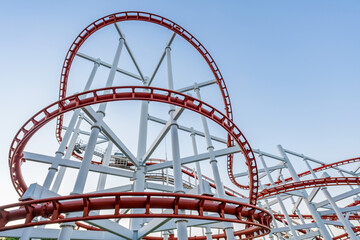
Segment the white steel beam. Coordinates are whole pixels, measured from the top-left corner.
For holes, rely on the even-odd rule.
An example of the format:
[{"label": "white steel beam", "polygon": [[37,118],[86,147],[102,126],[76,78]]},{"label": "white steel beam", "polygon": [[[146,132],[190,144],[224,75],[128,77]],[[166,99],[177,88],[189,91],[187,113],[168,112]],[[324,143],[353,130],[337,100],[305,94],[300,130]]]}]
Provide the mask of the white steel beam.
[{"label": "white steel beam", "polygon": [[[165,125],[167,122],[168,121],[152,116],[148,115],[148,120],[149,120]],[[211,139],[218,142],[222,143],[227,144],[227,140],[222,138],[211,135]],[[178,124],[178,129],[189,133],[192,133],[192,128],[184,126]],[[193,130],[193,133],[199,136],[205,137],[205,134],[202,132],[197,130]]]},{"label": "white steel beam", "polygon": [[[85,240],[83,239],[92,240],[100,240],[104,239],[109,240],[124,240],[124,238],[103,231],[79,230],[73,230],[71,237],[71,239],[76,240]],[[30,234],[30,238],[33,239],[48,239],[50,235],[51,236],[58,236],[60,231],[60,229],[41,228],[32,228],[32,230]],[[6,237],[19,238],[21,237],[24,230],[25,229],[14,229],[16,230],[12,230],[4,231],[0,232],[0,237]]]},{"label": "white steel beam", "polygon": [[99,220],[86,220],[85,222],[102,229],[113,234],[121,237],[125,239],[131,240],[133,237],[133,232],[130,230],[120,225],[116,222],[106,219],[103,219]]},{"label": "white steel beam", "polygon": [[216,79],[213,79],[211,80],[199,83],[195,83],[194,85],[189,86],[179,89],[175,90],[178,92],[184,93],[185,92],[193,90],[196,88],[200,88],[214,84],[218,83],[217,82]]},{"label": "white steel beam", "polygon": [[[356,188],[354,189],[342,194],[340,194],[334,197],[332,197],[335,202],[351,197],[359,193],[360,193],[360,188]],[[319,208],[324,207],[329,204],[329,201],[327,200],[325,200],[314,204],[316,208]]]},{"label": "white steel beam", "polygon": [[[127,171],[121,169],[91,164],[90,167],[89,171],[108,174],[111,175],[123,177],[132,178],[134,174],[133,172]],[[52,162],[56,160],[55,157],[44,155],[33,153],[28,152],[24,152],[24,159],[28,160],[29,161],[39,162],[48,164],[52,164]],[[70,167],[70,168],[79,169],[81,165],[81,162],[72,160],[63,159],[59,162],[59,166]]]},{"label": "white steel beam", "polygon": [[[76,55],[82,58],[90,61],[96,63],[100,64],[100,65],[111,69],[112,65],[103,61],[99,59],[94,58],[83,53],[77,52]],[[116,70],[116,71],[126,75],[133,78],[140,80],[142,80],[141,76],[139,76],[137,75],[122,69],[117,67]]]},{"label": "white steel beam", "polygon": [[[305,229],[315,228],[317,227],[316,223],[307,223],[309,224],[294,225],[294,229],[296,230],[300,230]],[[288,227],[278,227],[280,228],[271,229],[272,233],[285,232],[289,232],[290,228]]]},{"label": "white steel beam", "polygon": [[126,185],[125,185],[117,187],[110,188],[99,190],[92,192],[87,193],[89,194],[96,193],[100,193],[117,192],[129,192],[133,190],[133,186],[132,184],[128,184]]},{"label": "white steel beam", "polygon": [[165,58],[166,52],[166,48],[170,47],[176,35],[176,33],[173,33],[169,41],[166,46],[164,51],[161,56],[159,61],[155,68],[153,73],[150,78],[148,84],[148,86],[150,86],[159,68],[162,63],[164,58]]},{"label": "white steel beam", "polygon": [[[154,232],[157,229],[165,224],[171,220],[173,219],[169,218],[154,218],[146,225],[141,228],[138,232],[137,239],[141,239],[146,236],[150,233]],[[172,210],[167,210],[163,212],[166,213],[172,213]]]},{"label": "white steel beam", "polygon": [[300,240],[305,239],[312,239],[317,236],[321,236],[321,235],[320,231],[316,230],[317,231],[313,231],[303,235],[300,235],[299,238]]},{"label": "white steel beam", "polygon": [[138,64],[134,57],[130,48],[131,47],[129,47],[124,35],[122,33],[117,23],[114,24],[116,29],[120,36],[120,37],[124,39],[124,44],[134,64],[137,70],[140,75],[143,82],[145,82],[145,79],[143,75],[141,70],[140,69]]},{"label": "white steel beam", "polygon": [[[207,160],[210,159],[210,155],[207,151],[207,153],[203,153],[195,156],[185,157],[186,158],[181,158],[181,165],[199,161]],[[226,155],[240,152],[241,151],[239,147],[237,146],[233,146],[235,147],[231,147],[213,151],[214,152],[212,154],[216,157],[226,156]],[[147,171],[147,172],[159,170],[165,168],[167,168],[172,167],[172,163],[173,162],[170,161],[153,165],[151,165],[146,167]]]},{"label": "white steel beam", "polygon": [[[302,158],[306,158],[304,159],[317,163],[321,165],[325,165],[328,163],[318,160],[317,160],[313,158],[306,156],[302,154],[297,153],[289,150],[284,149],[285,152],[292,155]],[[348,174],[354,176],[359,176],[356,173],[345,170],[338,167],[332,167],[335,169]]]},{"label": "white steel beam", "polygon": [[[276,170],[279,169],[285,168],[284,164],[282,163],[279,164],[281,165],[277,165],[272,167],[268,167],[268,170],[271,172]],[[240,177],[247,176],[250,174],[247,172],[241,172],[243,173],[234,174],[234,177],[237,177],[235,178]],[[260,169],[259,168],[258,173],[264,173],[265,171],[265,169]]]},{"label": "white steel beam", "polygon": [[151,182],[146,182],[145,184],[145,188],[148,189],[156,190],[166,192],[174,192],[174,187],[172,186],[165,185],[153,183]]},{"label": "white steel beam", "polygon": [[[357,206],[347,207],[343,208],[339,208],[339,210],[341,213],[345,213],[352,212],[356,213],[360,211],[360,207],[359,205]],[[332,208],[331,210],[319,211],[320,216],[327,215],[335,214],[335,212]]]},{"label": "white steel beam", "polygon": [[[101,130],[105,136],[117,146],[121,151],[134,165],[138,167],[139,166],[138,162],[136,158],[126,146],[116,135],[106,123],[102,121],[101,124]],[[89,106],[82,108],[86,115],[88,115],[92,120],[96,122],[98,118],[96,112]]]},{"label": "white steel beam", "polygon": [[[80,134],[90,136],[90,132],[81,130],[79,130],[79,132]],[[98,139],[99,138],[104,140],[108,140],[105,136],[99,135]],[[69,128],[66,126],[62,126],[63,129],[66,130]]]},{"label": "white steel beam", "polygon": [[[142,158],[144,163],[149,159],[152,154],[156,149],[161,142],[169,131],[172,123],[169,119],[156,138]],[[174,117],[173,115],[175,122],[180,117],[184,110],[184,108],[182,108],[178,107],[174,112]]]}]

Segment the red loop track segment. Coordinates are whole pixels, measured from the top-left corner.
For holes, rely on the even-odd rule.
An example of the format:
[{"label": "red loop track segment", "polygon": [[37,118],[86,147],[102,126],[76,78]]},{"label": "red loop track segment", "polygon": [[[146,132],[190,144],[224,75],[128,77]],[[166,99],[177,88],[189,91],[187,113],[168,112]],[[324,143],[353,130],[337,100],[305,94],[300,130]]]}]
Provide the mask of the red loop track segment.
[{"label": "red loop track segment", "polygon": [[[249,196],[249,203],[255,205],[257,200],[258,182],[258,173],[255,158],[251,148],[245,137],[239,129],[226,115],[209,105],[197,99],[181,93],[165,89],[149,87],[132,86],[122,87],[116,87],[97,89],[73,95],[50,105],[37,113],[23,125],[16,135],[11,145],[9,153],[9,162],[11,178],[15,188],[21,196],[27,188],[22,177],[20,163],[21,165],[22,153],[29,139],[43,126],[51,120],[69,111],[89,105],[105,102],[127,100],[140,100],[160,102],[176,105],[196,112],[212,120],[222,126],[235,140],[239,146],[245,158],[248,168],[250,181]],[[143,92],[146,88],[150,92]]]},{"label": "red loop track segment", "polygon": [[[219,69],[216,63],[210,54],[206,49],[195,37],[182,27],[170,20],[155,14],[148,13],[144,12],[131,11],[127,12],[122,12],[109,15],[95,21],[89,25],[80,33],[71,46],[65,58],[61,74],[59,94],[59,101],[66,97],[67,83],[70,70],[73,60],[82,44],[84,43],[87,38],[100,29],[114,23],[126,21],[143,21],[153,23],[164,27],[172,31],[180,36],[192,45],[201,55],[205,60],[213,73],[220,89],[224,101],[226,113],[229,119],[233,119],[230,99],[225,82]],[[62,123],[63,119],[60,115],[57,120],[57,128],[56,135],[58,140],[61,141]]]},{"label": "red loop track segment", "polygon": [[358,177],[330,177],[326,178],[321,178],[302,181],[290,183],[282,185],[279,185],[271,188],[265,189],[260,192],[259,191],[258,198],[260,199],[275,195],[282,193],[298,190],[307,188],[322,187],[328,186],[351,185],[360,185],[360,178]]},{"label": "red loop track segment", "polygon": [[[151,192],[128,193],[130,192],[120,193],[115,193],[86,194],[27,201],[0,207],[0,231],[46,224],[99,219],[118,218],[142,218],[150,216],[156,218],[187,218],[231,222],[245,224],[252,227],[243,230],[243,234],[252,234],[263,235],[270,232],[270,223],[272,219],[270,213],[255,206],[235,201],[211,197],[185,194]],[[121,214],[119,210],[130,208],[144,209],[144,213]],[[95,215],[89,215],[90,211],[95,210],[105,210],[107,209],[114,209],[113,214]],[[75,213],[80,212],[78,216],[63,218],[61,214]],[[197,211],[197,215],[185,214],[178,210],[186,210]],[[6,225],[10,222],[23,219],[26,221],[22,224]],[[173,213],[157,213],[156,210],[171,209]],[[35,222],[31,222],[34,218],[40,216],[48,219]],[[217,213],[218,216],[203,214],[206,213]],[[17,209],[11,209],[16,207],[20,207]]]},{"label": "red loop track segment", "polygon": [[[319,167],[312,169],[315,172],[323,171],[324,170],[337,167],[340,166],[357,162],[360,162],[360,157],[356,157],[358,158],[353,158],[340,161],[328,164],[325,164]],[[300,177],[303,177],[311,174],[311,172],[309,171],[304,172],[297,175]],[[285,182],[289,182],[290,181],[294,179],[291,177],[285,179]],[[280,181],[276,181],[275,184],[279,184],[283,182],[284,181],[278,180]]]}]

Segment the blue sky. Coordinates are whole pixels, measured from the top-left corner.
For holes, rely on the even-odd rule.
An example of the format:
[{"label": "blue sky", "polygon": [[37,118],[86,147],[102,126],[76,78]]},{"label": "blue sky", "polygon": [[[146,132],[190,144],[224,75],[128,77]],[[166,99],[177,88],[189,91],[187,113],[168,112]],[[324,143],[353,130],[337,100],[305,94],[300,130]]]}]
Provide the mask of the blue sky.
[{"label": "blue sky", "polygon": [[[68,48],[80,31],[91,22],[110,13],[131,10],[147,11],[166,17],[181,25],[200,40],[210,52],[220,68],[228,87],[234,111],[234,119],[253,147],[266,151],[276,153],[276,145],[281,144],[286,148],[309,155],[328,162],[359,156],[360,131],[359,127],[360,51],[360,1],[229,1],[225,2],[215,1],[129,1],[64,1],[60,2],[38,1],[2,1],[0,11],[0,54],[1,108],[0,165],[1,192],[8,197],[0,199],[0,205],[16,201],[17,195],[10,185],[7,161],[8,150],[13,137],[23,123],[41,108],[57,100],[61,67]],[[48,131],[54,131],[51,124]]]}]

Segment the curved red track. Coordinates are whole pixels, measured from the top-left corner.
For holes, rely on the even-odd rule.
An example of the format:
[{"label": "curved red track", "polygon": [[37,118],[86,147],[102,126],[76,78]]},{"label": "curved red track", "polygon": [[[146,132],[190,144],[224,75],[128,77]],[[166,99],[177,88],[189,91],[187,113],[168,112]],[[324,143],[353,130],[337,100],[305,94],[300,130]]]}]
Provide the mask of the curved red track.
[{"label": "curved red track", "polygon": [[[150,216],[154,218],[184,218],[210,220],[239,223],[248,225],[250,227],[241,231],[240,235],[256,234],[261,236],[270,232],[270,223],[272,218],[270,213],[255,206],[235,201],[205,196],[172,193],[144,192],[137,193],[131,192],[109,193],[87,194],[57,197],[46,199],[26,201],[0,207],[0,231],[10,230],[22,227],[27,227],[55,223],[114,218],[142,218]],[[128,208],[145,209],[144,213],[121,214],[119,210]],[[100,215],[88,215],[91,210],[108,210],[113,208],[115,213]],[[63,218],[60,214],[74,212],[82,212],[79,216]],[[198,215],[184,214],[178,210],[188,210],[197,211]],[[156,209],[172,209],[173,213],[156,213]],[[9,222],[14,221],[24,219],[25,223],[6,226]],[[49,218],[33,222],[34,217],[38,217]],[[207,213],[217,213],[219,216],[208,215],[204,215],[205,211]],[[228,218],[233,215],[236,218]]]},{"label": "curved red track", "polygon": [[275,195],[282,193],[298,190],[307,188],[322,187],[328,186],[351,185],[360,185],[360,178],[356,177],[330,177],[326,178],[321,178],[302,181],[296,182],[280,185],[262,190],[258,195],[259,199]]},{"label": "curved red track", "polygon": [[[257,168],[255,158],[250,146],[244,136],[234,123],[225,115],[211,106],[197,99],[181,93],[159,88],[132,86],[127,87],[115,87],[98,89],[76,94],[54,103],[40,111],[27,121],[21,128],[16,135],[11,145],[9,153],[9,162],[11,177],[16,190],[21,195],[27,188],[21,174],[21,163],[22,153],[28,141],[38,130],[52,119],[69,111],[89,105],[104,102],[126,100],[141,100],[161,102],[176,105],[193,111],[201,114],[217,123],[225,129],[236,141],[244,155],[249,172],[249,176],[251,185],[249,190],[249,203],[256,205],[257,196],[258,176]],[[147,88],[150,92],[141,92]],[[111,93],[104,93],[104,90],[109,90]]]},{"label": "curved red track", "polygon": [[[206,49],[195,37],[182,27],[170,20],[155,14],[133,11],[126,12],[121,12],[108,15],[95,21],[89,25],[80,33],[71,46],[65,58],[61,74],[59,94],[59,101],[66,97],[67,83],[70,70],[73,60],[82,44],[84,43],[87,38],[100,29],[114,23],[126,21],[143,21],[153,23],[164,27],[172,31],[180,36],[192,45],[201,55],[205,60],[210,68],[216,80],[221,92],[224,102],[226,115],[231,120],[233,120],[232,108],[230,99],[226,85],[221,73],[216,63],[210,54]],[[228,154],[228,164],[227,168],[230,179],[234,184],[240,188],[245,189],[251,188],[251,178],[249,186],[243,185],[237,182],[233,174],[233,156]],[[62,137],[61,136],[63,117],[60,115],[57,119],[57,126],[56,135],[59,142],[61,142]],[[233,146],[234,142],[230,135],[228,138],[228,146]]]},{"label": "curved red track", "polygon": [[[328,169],[333,168],[344,165],[353,163],[360,162],[360,157],[356,157],[358,158],[353,158],[340,161],[328,164],[325,164],[319,167],[312,169],[315,172],[319,172]],[[297,175],[299,176],[297,177],[303,177],[311,174],[311,172],[310,171],[306,171]],[[286,177],[285,182],[293,181],[292,180],[294,179],[291,177],[287,178]],[[280,181],[276,181],[275,184],[279,184],[283,182],[284,181],[278,180]],[[268,183],[267,185],[269,185]]]}]

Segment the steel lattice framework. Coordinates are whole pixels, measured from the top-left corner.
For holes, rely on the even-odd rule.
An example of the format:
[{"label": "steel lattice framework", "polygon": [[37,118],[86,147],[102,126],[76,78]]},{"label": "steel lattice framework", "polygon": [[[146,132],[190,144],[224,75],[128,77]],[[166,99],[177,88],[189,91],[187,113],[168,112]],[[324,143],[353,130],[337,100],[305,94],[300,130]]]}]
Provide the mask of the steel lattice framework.
[{"label": "steel lattice framework", "polygon": [[[90,24],[77,37],[67,53],[61,73],[59,99],[34,115],[20,128],[11,144],[8,158],[12,182],[20,197],[20,202],[0,207],[0,236],[25,239],[51,237],[61,239],[134,239],[161,240],[176,239],[252,239],[256,238],[299,239],[360,239],[356,234],[360,231],[358,210],[360,202],[358,166],[354,167],[360,158],[348,159],[329,164],[286,149],[278,145],[280,156],[252,149],[241,130],[235,125],[229,94],[220,70],[208,51],[191,33],[172,21],[154,14],[132,11],[108,15]],[[172,34],[161,55],[160,59],[150,77],[144,75],[119,25],[127,21],[139,21],[153,23],[170,30]],[[202,56],[215,80],[198,83],[174,90],[174,82],[171,46],[176,36],[180,36]],[[109,114],[108,104],[115,104],[134,102],[140,103],[137,154],[133,153],[126,140],[119,137],[106,121],[105,114]],[[112,64],[80,52],[82,46],[94,33],[107,26],[114,26],[120,37]],[[56,137],[60,145],[53,156],[27,151],[27,144],[38,131],[56,118]],[[76,56],[94,63],[91,73],[83,90],[79,93],[67,95],[70,72]],[[21,170],[27,166],[25,162],[35,162],[50,165],[42,185],[35,183],[27,186]],[[206,102],[214,96],[200,95],[200,89],[216,84],[225,112],[220,111]],[[91,88],[99,66],[110,69],[105,86],[101,88]],[[171,160],[155,157],[156,153],[167,136],[171,138]],[[149,105],[158,106],[159,102],[168,105],[168,120],[150,114]],[[193,150],[187,157],[181,156],[182,141],[179,132],[189,133]],[[124,46],[137,73],[119,68],[119,61]],[[185,110],[200,119],[203,130],[197,130],[191,118],[186,118],[184,126],[178,121]],[[85,192],[85,185],[89,180],[88,173],[98,173],[96,192]],[[148,144],[149,122],[160,124],[163,128],[153,138],[152,144]],[[167,80],[158,88],[151,84],[160,80],[156,77],[161,65],[165,65]],[[129,86],[115,83],[115,74],[139,81]],[[298,174],[292,162],[293,158],[302,159],[308,170]],[[225,132],[225,138],[211,135],[209,120]],[[68,168],[77,169],[76,182],[66,183],[65,174]],[[71,193],[63,196],[59,194],[60,185],[72,185]],[[206,152],[199,153],[197,138],[205,139]],[[108,175],[118,179],[116,187],[106,187]],[[212,179],[204,166],[204,162],[210,162]],[[72,114],[66,126],[65,113]],[[43,227],[50,224],[61,224],[54,228]],[[226,169],[217,161],[226,160]],[[222,172],[226,172],[229,180],[227,184]],[[315,173],[323,173],[320,179]],[[87,130],[82,122],[87,122]],[[339,190],[338,186],[346,186]]]}]

